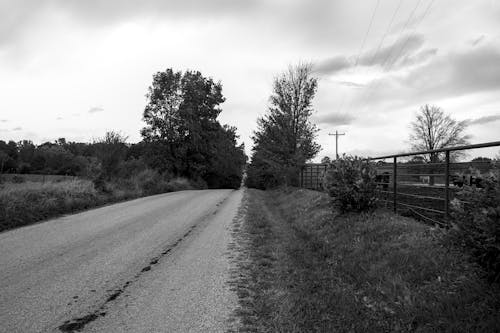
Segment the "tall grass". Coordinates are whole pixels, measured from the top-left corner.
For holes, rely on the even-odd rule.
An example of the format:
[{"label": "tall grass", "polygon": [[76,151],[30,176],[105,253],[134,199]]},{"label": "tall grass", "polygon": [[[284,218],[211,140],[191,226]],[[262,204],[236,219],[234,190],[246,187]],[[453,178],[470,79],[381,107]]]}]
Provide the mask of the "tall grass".
[{"label": "tall grass", "polygon": [[114,181],[104,181],[96,188],[95,183],[89,180],[81,179],[62,180],[39,182],[28,181],[19,183],[4,182],[0,184],[0,231],[31,224],[45,219],[94,207],[99,205],[161,193],[192,189],[196,188],[189,180],[182,178],[167,179],[150,170],[146,170],[128,179],[118,179]]},{"label": "tall grass", "polygon": [[249,330],[276,332],[494,332],[500,327],[500,287],[486,283],[484,271],[459,250],[444,246],[440,231],[407,218],[383,211],[371,213],[335,215],[332,211],[326,194],[303,190],[265,192],[252,190],[250,194],[246,226],[248,259],[240,265],[241,275],[237,285],[240,301],[242,321]]},{"label": "tall grass", "polygon": [[99,196],[91,181],[79,179],[56,182],[46,182],[4,183],[0,189],[0,231],[3,230],[25,225],[54,216],[61,214],[88,208],[94,206],[99,203]]}]

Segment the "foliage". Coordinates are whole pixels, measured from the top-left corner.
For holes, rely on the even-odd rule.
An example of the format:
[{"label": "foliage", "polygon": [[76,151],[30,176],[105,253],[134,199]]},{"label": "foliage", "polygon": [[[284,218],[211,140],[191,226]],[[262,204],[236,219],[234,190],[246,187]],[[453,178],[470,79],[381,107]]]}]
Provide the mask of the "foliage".
[{"label": "foliage", "polygon": [[483,175],[481,183],[483,188],[476,188],[476,186],[470,186],[464,185],[463,190],[458,193],[451,206],[452,210],[453,223],[453,227],[450,231],[450,239],[454,242],[468,249],[478,261],[489,273],[490,277],[493,281],[500,282],[500,169],[498,165],[487,175]]},{"label": "foliage", "polygon": [[342,157],[332,162],[327,169],[325,173],[323,182],[325,189],[333,199],[334,207],[338,209],[342,212],[353,211],[365,211],[374,208],[376,204],[376,172],[374,166],[368,162],[358,157],[343,155]]},{"label": "foliage", "polygon": [[220,106],[225,100],[222,94],[222,85],[196,71],[174,72],[171,68],[165,71],[156,73],[153,77],[153,81],[147,96],[149,100],[143,115],[146,125],[141,132],[145,142],[148,146],[146,157],[152,167],[161,171],[195,180],[201,179],[207,183],[209,187],[225,187],[238,188],[241,181],[243,167],[246,162],[246,158],[243,145],[237,145],[236,129],[228,126],[223,126],[216,120],[221,111]]},{"label": "foliage", "polygon": [[110,131],[105,134],[105,136],[94,141],[95,156],[100,160],[102,169],[103,176],[109,179],[110,178],[117,173],[119,166],[125,159],[127,152],[126,142],[127,138],[118,132]]},{"label": "foliage", "polygon": [[267,188],[278,184],[291,185],[298,185],[298,177],[300,169],[306,161],[314,157],[320,151],[320,147],[315,141],[317,130],[316,126],[310,122],[310,118],[313,112],[312,104],[317,88],[317,79],[312,76],[312,66],[308,64],[300,64],[296,66],[290,66],[287,71],[277,76],[274,81],[273,89],[267,114],[257,120],[258,128],[253,137],[254,144],[251,164],[248,168],[247,179],[247,187]]},{"label": "foliage", "polygon": [[99,199],[98,194],[91,181],[85,180],[67,180],[58,182],[26,182],[18,184],[12,183],[6,183],[0,191],[0,231],[25,225],[57,215],[87,208],[95,206]]},{"label": "foliage", "polygon": [[[444,113],[439,107],[431,105],[425,105],[421,107],[420,112],[416,115],[416,119],[411,124],[411,132],[410,136],[411,148],[416,151],[421,151],[432,150],[455,146],[464,145],[469,144],[469,136],[464,134],[467,127],[467,121],[457,121],[451,118],[450,115]],[[426,158],[431,162],[437,162],[442,159],[442,153],[430,153]],[[459,158],[462,152],[451,152],[451,158],[455,160]]]},{"label": "foliage", "polygon": [[389,212],[378,211],[371,213],[339,215],[331,211],[328,196],[318,191],[289,189],[268,192],[248,190],[245,199],[246,222],[237,224],[236,248],[240,248],[236,261],[238,272],[231,281],[239,297],[239,307],[237,314],[243,326],[237,331],[283,332],[496,332],[500,324],[500,288],[489,284],[482,277],[483,271],[475,264],[470,262],[467,255],[455,248],[448,249],[441,244],[439,230]]},{"label": "foliage", "polygon": [[321,163],[324,164],[330,164],[331,162],[331,161],[330,157],[326,156],[325,156],[321,159]]}]

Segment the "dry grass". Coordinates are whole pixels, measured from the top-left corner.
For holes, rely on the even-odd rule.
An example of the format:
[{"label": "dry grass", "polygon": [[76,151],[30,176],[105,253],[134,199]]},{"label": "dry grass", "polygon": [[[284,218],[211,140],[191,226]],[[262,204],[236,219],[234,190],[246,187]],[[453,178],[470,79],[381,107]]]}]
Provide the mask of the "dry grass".
[{"label": "dry grass", "polygon": [[128,182],[108,182],[104,184],[105,189],[100,191],[95,190],[94,183],[88,180],[74,178],[70,180],[62,180],[39,182],[28,181],[21,183],[14,183],[6,182],[0,184],[0,232],[6,230],[30,224],[63,214],[71,213],[109,203],[121,201],[159,193],[193,189],[192,185],[187,179],[177,178],[169,180],[157,179],[147,179],[140,182],[136,179]]},{"label": "dry grass", "polygon": [[381,211],[370,214],[352,214],[339,216],[332,213],[328,199],[325,194],[304,190],[263,192],[251,190],[246,225],[246,233],[250,239],[251,263],[242,267],[243,276],[240,288],[252,291],[240,303],[248,331],[290,332],[475,332],[496,332],[500,326],[500,294],[498,285],[489,285],[484,278],[482,270],[468,260],[466,255],[442,244],[440,231],[421,224],[411,219]]},{"label": "dry grass", "polygon": [[64,181],[39,183],[41,182],[28,182],[16,184],[10,183],[3,183],[0,189],[0,231],[28,224],[54,216],[79,210],[95,206],[100,202],[99,197],[91,181],[76,179]]}]

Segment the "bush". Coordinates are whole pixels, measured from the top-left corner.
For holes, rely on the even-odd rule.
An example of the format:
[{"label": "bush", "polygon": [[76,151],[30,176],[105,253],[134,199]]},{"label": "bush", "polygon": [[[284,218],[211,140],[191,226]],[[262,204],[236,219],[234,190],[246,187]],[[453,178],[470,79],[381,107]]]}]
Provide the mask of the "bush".
[{"label": "bush", "polygon": [[358,157],[345,155],[330,164],[325,173],[323,183],[324,188],[333,199],[334,207],[342,212],[353,211],[359,212],[369,210],[375,207],[376,203],[376,173],[374,168],[369,162],[365,161]]},{"label": "bush", "polygon": [[11,183],[15,183],[18,184],[23,183],[25,182],[25,178],[24,177],[15,175],[16,176],[13,176],[11,181],[13,182]]},{"label": "bush", "polygon": [[490,280],[500,283],[500,169],[497,164],[489,174],[483,177],[481,184],[483,188],[478,188],[471,186],[464,185],[463,190],[458,193],[455,199],[451,202],[452,216],[452,227],[449,233],[450,239],[452,242],[468,249],[477,260],[488,272]]}]

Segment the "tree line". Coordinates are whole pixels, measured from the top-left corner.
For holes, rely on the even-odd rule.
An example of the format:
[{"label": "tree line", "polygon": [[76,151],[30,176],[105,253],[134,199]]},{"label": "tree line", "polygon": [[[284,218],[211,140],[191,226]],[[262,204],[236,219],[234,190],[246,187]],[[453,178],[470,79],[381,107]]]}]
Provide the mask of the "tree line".
[{"label": "tree line", "polygon": [[0,173],[33,173],[80,176],[94,179],[109,180],[115,178],[124,178],[147,169],[151,169],[167,177],[184,177],[210,188],[236,188],[240,185],[246,158],[243,144],[238,144],[238,138],[235,127],[220,124],[217,118],[222,110],[220,106],[224,101],[221,83],[205,77],[199,71],[175,71],[168,69],[153,75],[153,81],[147,92],[147,104],[143,113],[145,127],[141,130],[142,140],[137,143],[129,144],[125,136],[118,132],[113,131],[107,132],[105,136],[88,143],[67,141],[63,138],[37,145],[28,140],[4,142],[0,140]]}]

